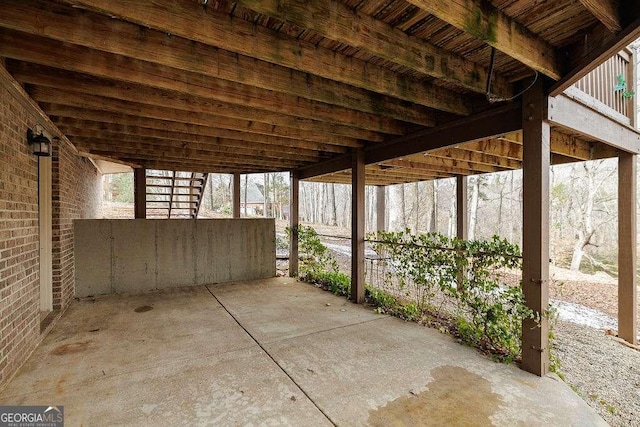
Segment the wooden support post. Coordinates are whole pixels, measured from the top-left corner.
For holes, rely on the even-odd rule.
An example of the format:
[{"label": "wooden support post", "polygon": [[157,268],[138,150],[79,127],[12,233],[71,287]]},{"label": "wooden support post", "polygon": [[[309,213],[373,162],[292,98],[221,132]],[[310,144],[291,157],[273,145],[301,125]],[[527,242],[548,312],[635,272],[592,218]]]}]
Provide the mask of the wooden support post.
[{"label": "wooden support post", "polygon": [[241,218],[240,207],[241,206],[240,199],[240,173],[237,172],[233,173],[232,194],[232,208],[233,218]]},{"label": "wooden support post", "polygon": [[467,176],[457,176],[456,183],[456,193],[457,225],[457,238],[461,240],[468,240],[468,234],[468,180]]},{"label": "wooden support post", "polygon": [[290,177],[290,243],[289,266],[289,273],[290,277],[297,277],[298,273],[298,268],[299,252],[298,248],[299,242],[298,238],[299,216],[299,180],[297,172],[291,172]]},{"label": "wooden support post", "polygon": [[377,186],[376,203],[376,211],[377,231],[385,231],[387,227],[386,224],[386,186]]},{"label": "wooden support post", "polygon": [[524,190],[523,213],[523,271],[522,286],[526,304],[540,319],[526,319],[523,323],[522,364],[523,369],[539,376],[545,375],[549,369],[548,334],[548,319],[546,315],[548,307],[549,253],[549,184],[550,162],[550,125],[545,119],[545,107],[547,103],[543,83],[540,79],[523,97],[523,186]]},{"label": "wooden support post", "polygon": [[637,282],[636,273],[637,263],[636,259],[637,227],[636,218],[637,156],[629,153],[621,153],[619,156],[618,175],[618,268],[619,272],[618,281],[618,336],[629,343],[636,344],[638,332],[637,327]]},{"label": "wooden support post", "polygon": [[363,303],[365,298],[364,277],[364,249],[365,227],[365,158],[363,149],[356,149],[352,155],[352,245],[351,300],[355,303]]},{"label": "wooden support post", "polygon": [[139,219],[146,219],[146,169],[142,168],[134,168],[134,218]]}]

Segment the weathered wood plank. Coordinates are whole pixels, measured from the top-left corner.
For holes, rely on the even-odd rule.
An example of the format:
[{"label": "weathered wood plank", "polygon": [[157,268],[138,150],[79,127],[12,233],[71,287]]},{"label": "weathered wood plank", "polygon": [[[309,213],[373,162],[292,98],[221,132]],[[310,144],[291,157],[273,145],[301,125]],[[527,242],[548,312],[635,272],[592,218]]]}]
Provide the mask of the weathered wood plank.
[{"label": "weathered wood plank", "polygon": [[139,219],[146,219],[146,170],[143,168],[134,168],[134,218]]},{"label": "weathered wood plank", "polygon": [[618,11],[618,0],[579,0],[582,5],[586,8],[606,27],[613,32],[619,32],[622,28]]},{"label": "weathered wood plank", "polygon": [[[429,126],[432,121],[433,113],[427,108],[337,82],[223,50],[150,29],[141,30],[137,25],[79,9],[41,1],[3,0],[0,26],[31,34],[44,36],[54,39],[170,67],[249,85],[366,112]],[[55,22],[56,25],[42,27],[41,22]]]},{"label": "weathered wood plank", "polygon": [[122,113],[162,120],[175,121],[213,127],[220,127],[247,132],[316,141],[344,146],[360,146],[356,139],[291,128],[244,120],[235,119],[213,114],[191,111],[135,102],[117,100],[105,97],[43,87],[34,87],[28,92],[35,101],[72,107],[99,110],[115,113]]},{"label": "weathered wood plank", "polygon": [[364,278],[365,247],[365,157],[363,149],[357,149],[353,152],[351,165],[352,171],[352,227],[351,225],[352,234],[351,238],[352,246],[351,287],[351,300],[355,303],[360,304],[364,302],[365,298],[365,276]]},{"label": "weathered wood plank", "polygon": [[459,29],[468,33],[534,69],[556,80],[560,79],[563,74],[557,62],[556,53],[553,47],[540,37],[534,34],[525,27],[507,16],[488,2],[481,2],[474,0],[441,1],[423,0],[407,0],[411,3]]},{"label": "weathered wood plank", "polygon": [[184,133],[161,131],[150,129],[143,129],[127,127],[122,127],[105,130],[95,130],[80,126],[68,126],[58,123],[59,128],[69,137],[78,137],[91,138],[134,143],[143,140],[153,141],[158,147],[185,146],[196,149],[207,150],[223,147],[231,149],[235,148],[240,152],[253,151],[273,156],[281,155],[285,158],[300,158],[301,160],[316,161],[327,158],[329,154],[312,150],[275,145],[257,143],[219,137],[213,138]]},{"label": "weathered wood plank", "polygon": [[290,241],[289,268],[289,277],[298,277],[299,259],[299,240],[298,236],[299,218],[299,179],[296,172],[290,172],[290,213],[289,222],[290,230],[289,237]]},{"label": "weathered wood plank", "polygon": [[577,133],[585,136],[605,143],[624,151],[635,154],[640,153],[640,133],[637,131],[619,123],[590,109],[582,104],[573,100],[566,96],[562,95],[553,98],[549,98],[548,115],[548,120],[553,123]]},{"label": "weathered wood plank", "polygon": [[[286,94],[276,92],[202,75],[161,65],[119,56],[79,46],[71,45],[45,38],[32,36],[0,28],[0,56],[73,72],[161,89],[170,90],[203,98],[290,115],[375,131],[394,134],[404,134],[404,126],[396,120]],[[48,74],[48,69],[31,66],[27,69],[37,73]]]},{"label": "weathered wood plank", "polygon": [[273,166],[278,166],[291,163],[302,164],[320,161],[322,157],[316,156],[305,156],[298,154],[280,153],[247,146],[240,151],[236,144],[228,145],[223,142],[216,144],[198,144],[181,141],[168,142],[161,139],[123,135],[104,135],[100,137],[75,136],[70,135],[73,144],[80,149],[80,147],[88,149],[101,149],[108,148],[111,153],[121,149],[123,153],[131,152],[140,153],[148,151],[150,156],[160,153],[169,156],[176,156],[188,159],[190,154],[196,159],[211,157],[219,157],[237,160],[245,158],[249,160],[264,160],[266,165]]},{"label": "weathered wood plank", "polygon": [[[56,107],[45,105],[54,123],[61,128],[67,129],[72,128],[99,133],[104,132],[156,137],[168,139],[177,139],[209,142],[218,138],[232,140],[245,145],[250,144],[267,145],[276,150],[284,150],[284,152],[294,152],[299,149],[308,153],[314,151],[322,153],[345,153],[348,148],[329,144],[324,144],[287,138],[282,138],[245,132],[172,122],[122,115],[112,115],[92,110],[87,116],[87,111],[78,109],[68,115],[58,116],[54,113],[65,113]],[[71,118],[71,114],[84,117],[81,119]]]},{"label": "weathered wood plank", "polygon": [[[360,12],[351,9],[337,1],[311,0],[241,0],[240,3],[259,13],[272,16],[318,33],[329,39],[337,41],[370,53],[378,57],[404,66],[426,75],[440,79],[479,93],[485,93],[488,70],[481,66],[451,52],[407,35],[403,32]],[[495,94],[504,98],[513,96],[513,86],[499,74],[494,74],[492,87]]]},{"label": "weathered wood plank", "polygon": [[540,319],[524,319],[522,329],[522,368],[536,375],[543,376],[549,371],[548,317],[544,315],[548,309],[549,299],[548,293],[549,279],[549,184],[550,162],[550,126],[544,119],[544,111],[547,103],[542,82],[538,82],[532,89],[524,94],[522,123],[524,152],[523,163],[523,265],[522,288],[527,305]]},{"label": "weathered wood plank", "polygon": [[195,2],[183,0],[159,4],[148,0],[132,3],[126,0],[67,0],[69,4],[93,10],[216,47],[319,76],[440,110],[458,114],[469,114],[470,109],[461,95],[438,86],[399,75],[387,69],[298,40],[290,38],[270,29],[231,17],[220,12],[205,8]]},{"label": "weathered wood plank", "polygon": [[626,153],[621,153],[619,158],[618,173],[618,264],[619,271],[618,282],[618,336],[631,344],[636,344],[638,332],[637,311],[637,206],[636,200],[637,180],[637,155]]},{"label": "weathered wood plank", "polygon": [[267,124],[337,135],[352,138],[359,138],[370,141],[379,141],[383,139],[382,135],[376,132],[354,128],[350,126],[324,123],[316,120],[276,113],[265,110],[221,102],[181,93],[148,87],[140,85],[94,78],[88,78],[82,75],[58,71],[54,69],[21,63],[10,67],[11,73],[21,82],[73,93],[102,96],[109,99],[142,103],[157,106],[164,106],[169,105],[173,109],[217,115],[235,119],[261,122]]},{"label": "weathered wood plank", "polygon": [[241,209],[240,211],[241,203],[241,188],[240,181],[241,175],[236,172],[232,174],[233,183],[232,181],[232,214],[233,218],[241,218]]}]

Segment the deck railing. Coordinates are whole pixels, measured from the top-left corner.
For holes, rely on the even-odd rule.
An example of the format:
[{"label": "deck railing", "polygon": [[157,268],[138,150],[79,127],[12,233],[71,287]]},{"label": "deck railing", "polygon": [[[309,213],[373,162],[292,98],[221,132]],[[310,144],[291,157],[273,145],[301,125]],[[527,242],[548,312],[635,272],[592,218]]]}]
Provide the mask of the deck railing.
[{"label": "deck railing", "polygon": [[624,124],[636,127],[637,101],[636,86],[635,53],[628,48],[615,55],[576,83],[566,93],[570,96],[605,115]]}]

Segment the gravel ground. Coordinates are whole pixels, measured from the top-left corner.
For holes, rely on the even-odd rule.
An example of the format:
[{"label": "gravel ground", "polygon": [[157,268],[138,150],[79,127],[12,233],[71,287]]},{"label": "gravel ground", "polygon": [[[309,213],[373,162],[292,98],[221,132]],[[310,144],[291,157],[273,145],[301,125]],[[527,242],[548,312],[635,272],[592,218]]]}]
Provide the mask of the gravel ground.
[{"label": "gravel ground", "polygon": [[560,371],[569,385],[612,426],[640,426],[640,351],[625,346],[605,334],[604,331],[568,322],[559,322],[555,325],[556,336],[555,347],[561,362]]}]

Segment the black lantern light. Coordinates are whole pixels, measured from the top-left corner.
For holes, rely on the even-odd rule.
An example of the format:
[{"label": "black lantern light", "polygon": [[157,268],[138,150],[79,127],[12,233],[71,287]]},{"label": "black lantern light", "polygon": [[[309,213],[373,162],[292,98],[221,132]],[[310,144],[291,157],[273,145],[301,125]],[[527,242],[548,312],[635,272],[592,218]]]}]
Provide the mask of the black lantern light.
[{"label": "black lantern light", "polygon": [[27,138],[29,147],[32,154],[41,157],[47,157],[51,156],[51,140],[45,136],[41,130],[38,134],[31,129],[27,129]]}]

